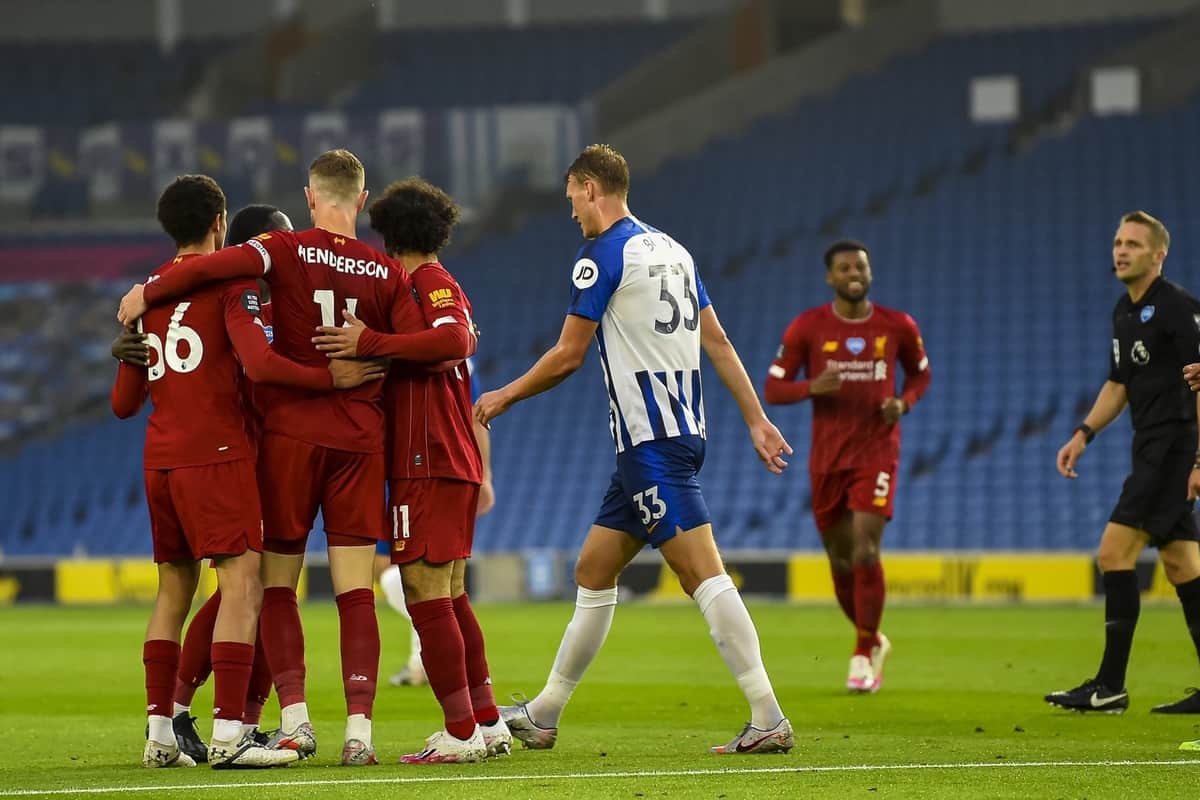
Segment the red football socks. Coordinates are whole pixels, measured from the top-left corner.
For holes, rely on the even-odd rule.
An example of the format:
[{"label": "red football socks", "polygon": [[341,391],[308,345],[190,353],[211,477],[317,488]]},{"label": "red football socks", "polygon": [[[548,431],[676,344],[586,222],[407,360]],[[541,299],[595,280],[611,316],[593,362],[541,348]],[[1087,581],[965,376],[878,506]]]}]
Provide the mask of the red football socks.
[{"label": "red football socks", "polygon": [[492,688],[486,656],[484,636],[470,604],[468,595],[464,593],[453,599],[453,607],[464,645],[468,684],[475,720],[481,724],[494,724],[499,717]]},{"label": "red football socks", "polygon": [[855,572],[848,572],[840,573],[832,570],[832,576],[835,594],[841,608],[846,616],[852,623],[856,623],[854,596]]},{"label": "red football socks", "polygon": [[242,722],[246,701],[247,692],[254,661],[255,649],[253,644],[228,641],[217,641],[212,644],[211,653],[214,678],[214,694],[213,713],[214,719]]},{"label": "red football socks", "polygon": [[855,621],[857,632],[857,642],[854,654],[869,656],[872,648],[878,644],[878,632],[883,611],[885,596],[885,585],[882,565],[877,561],[870,564],[855,565],[853,573]]},{"label": "red football socks", "polygon": [[264,590],[259,629],[262,633],[262,641],[271,674],[275,682],[280,708],[305,701],[305,684],[306,672],[304,656],[304,638],[295,591],[286,587],[271,587]]},{"label": "red football socks", "polygon": [[378,623],[375,611],[374,594],[373,589],[361,588],[338,594],[336,598],[339,616],[342,674],[348,715],[363,714],[370,720],[376,692],[380,647]]},{"label": "red football socks", "polygon": [[211,650],[213,633],[220,604],[220,593],[216,591],[201,607],[196,613],[189,624],[182,645],[174,701],[185,706],[190,706],[197,688],[205,682],[212,671]]},{"label": "red football socks", "polygon": [[242,720],[244,724],[257,726],[261,720],[261,714],[270,694],[271,686],[271,675],[268,662],[263,649],[261,633],[260,629],[256,638],[253,667],[251,672],[247,690],[245,706]]},{"label": "red football socks", "polygon": [[468,739],[473,734],[476,723],[468,687],[464,642],[451,600],[447,597],[407,605],[411,618],[422,644],[422,658],[431,688],[443,709],[447,732],[460,739]]},{"label": "red football socks", "polygon": [[173,703],[176,678],[180,657],[180,645],[176,642],[157,639],[144,642],[143,648],[143,661],[145,669],[145,683],[147,699],[147,715],[173,717]]}]

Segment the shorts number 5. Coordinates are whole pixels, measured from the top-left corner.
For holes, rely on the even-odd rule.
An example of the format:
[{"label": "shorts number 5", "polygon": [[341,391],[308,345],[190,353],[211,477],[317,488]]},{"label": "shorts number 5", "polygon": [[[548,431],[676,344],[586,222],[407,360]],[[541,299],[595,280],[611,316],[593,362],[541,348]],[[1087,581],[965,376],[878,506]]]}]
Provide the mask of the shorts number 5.
[{"label": "shorts number 5", "polygon": [[882,471],[878,473],[876,481],[874,495],[878,505],[880,500],[886,502],[890,490],[890,480],[891,476],[888,472]]}]

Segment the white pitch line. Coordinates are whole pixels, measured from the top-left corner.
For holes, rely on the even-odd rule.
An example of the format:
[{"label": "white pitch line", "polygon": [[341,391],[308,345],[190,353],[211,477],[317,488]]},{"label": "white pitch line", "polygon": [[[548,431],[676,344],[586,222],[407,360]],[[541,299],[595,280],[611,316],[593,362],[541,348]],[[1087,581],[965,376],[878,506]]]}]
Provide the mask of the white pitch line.
[{"label": "white pitch line", "polygon": [[201,790],[384,784],[405,784],[544,780],[573,780],[656,777],[685,777],[785,773],[793,774],[882,771],[1092,767],[1173,766],[1200,765],[1200,759],[1148,760],[988,762],[887,764],[875,764],[750,768],[632,771],[552,774],[429,776],[301,780],[285,780],[232,783],[163,784],[150,786],[81,787],[77,788],[0,790],[0,797],[48,796],[72,794],[106,794],[174,790]]}]

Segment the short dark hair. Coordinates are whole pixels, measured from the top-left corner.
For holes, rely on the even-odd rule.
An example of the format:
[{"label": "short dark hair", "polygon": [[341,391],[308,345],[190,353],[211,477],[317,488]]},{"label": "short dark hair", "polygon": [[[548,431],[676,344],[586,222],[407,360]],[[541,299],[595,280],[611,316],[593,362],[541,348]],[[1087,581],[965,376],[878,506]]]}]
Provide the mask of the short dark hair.
[{"label": "short dark hair", "polygon": [[205,175],[184,175],[178,177],[164,189],[157,202],[156,216],[163,229],[173,240],[178,248],[201,242],[210,230],[214,220],[224,212],[226,205],[224,193],[214,179]]},{"label": "short dark hair", "polygon": [[459,218],[459,209],[452,199],[440,188],[419,177],[412,177],[391,183],[383,192],[382,196],[371,204],[369,211],[370,227],[383,237],[386,250],[390,256],[406,252],[437,253],[449,243],[452,230]]},{"label": "short dark hair", "polygon": [[1169,250],[1170,238],[1168,230],[1162,222],[1145,211],[1138,210],[1125,214],[1121,219],[1121,223],[1134,223],[1143,225],[1151,230],[1150,243],[1154,249]]},{"label": "short dark hair", "polygon": [[852,252],[861,251],[869,256],[869,250],[864,244],[858,241],[849,239],[835,241],[825,250],[823,258],[827,270],[832,267],[833,259],[837,254],[844,252]]},{"label": "short dark hair", "polygon": [[626,159],[614,148],[607,144],[591,144],[572,163],[566,172],[565,180],[569,181],[571,177],[575,177],[577,181],[592,180],[599,184],[605,193],[627,196],[630,188],[630,171]]},{"label": "short dark hair", "polygon": [[231,246],[242,244],[260,234],[280,230],[293,230],[290,222],[286,215],[277,207],[267,204],[252,204],[242,208],[230,219],[227,235],[227,244]]}]

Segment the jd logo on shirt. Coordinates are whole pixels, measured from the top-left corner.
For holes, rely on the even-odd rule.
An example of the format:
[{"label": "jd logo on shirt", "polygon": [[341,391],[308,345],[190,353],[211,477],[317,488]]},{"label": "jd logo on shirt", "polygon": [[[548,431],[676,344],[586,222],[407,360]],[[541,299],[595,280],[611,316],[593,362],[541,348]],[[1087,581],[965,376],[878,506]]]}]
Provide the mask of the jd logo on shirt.
[{"label": "jd logo on shirt", "polygon": [[854,355],[859,355],[864,351],[866,343],[865,339],[858,337],[854,337],[847,339],[846,344],[848,350]]},{"label": "jd logo on shirt", "polygon": [[1139,340],[1135,342],[1131,351],[1131,359],[1135,364],[1143,366],[1148,364],[1150,360],[1150,354],[1142,341]]},{"label": "jd logo on shirt", "polygon": [[1147,323],[1154,316],[1155,310],[1155,305],[1148,305],[1141,309],[1140,316],[1141,323]]},{"label": "jd logo on shirt", "polygon": [[572,282],[580,290],[586,289],[594,285],[598,278],[598,266],[592,259],[584,258],[576,262],[573,272]]}]

